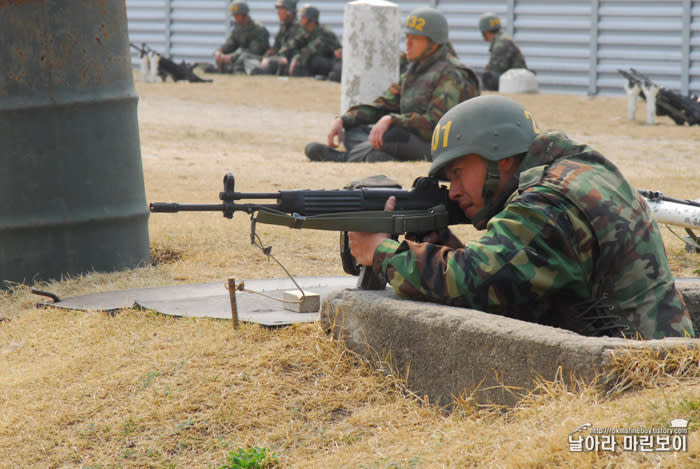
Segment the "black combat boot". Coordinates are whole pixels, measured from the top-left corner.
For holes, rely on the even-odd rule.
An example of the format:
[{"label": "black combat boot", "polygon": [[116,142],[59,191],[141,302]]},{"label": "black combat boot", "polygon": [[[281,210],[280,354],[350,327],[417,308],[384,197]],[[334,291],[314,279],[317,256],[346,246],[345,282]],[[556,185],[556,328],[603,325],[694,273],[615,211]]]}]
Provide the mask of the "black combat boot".
[{"label": "black combat boot", "polygon": [[320,143],[312,142],[307,145],[305,149],[305,155],[312,161],[347,162],[347,156],[346,152],[338,151],[326,145]]}]

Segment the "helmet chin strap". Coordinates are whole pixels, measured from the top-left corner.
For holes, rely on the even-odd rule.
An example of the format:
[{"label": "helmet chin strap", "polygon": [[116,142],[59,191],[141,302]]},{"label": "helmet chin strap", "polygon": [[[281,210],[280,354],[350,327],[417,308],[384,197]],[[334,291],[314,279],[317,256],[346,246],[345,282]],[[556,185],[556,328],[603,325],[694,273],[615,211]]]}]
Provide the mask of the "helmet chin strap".
[{"label": "helmet chin strap", "polygon": [[481,230],[485,229],[488,222],[495,214],[502,210],[504,203],[512,193],[518,187],[519,175],[517,172],[511,177],[507,185],[499,193],[499,188],[501,180],[500,172],[498,166],[499,161],[488,161],[486,175],[482,192],[482,198],[484,202],[483,208],[478,212],[471,219],[473,225],[476,229]]},{"label": "helmet chin strap", "polygon": [[[433,53],[433,45],[436,44],[431,38],[426,37],[428,41],[428,45],[422,53],[417,57],[410,62],[416,61],[420,61],[419,62]],[[439,49],[439,44],[438,47]]]}]

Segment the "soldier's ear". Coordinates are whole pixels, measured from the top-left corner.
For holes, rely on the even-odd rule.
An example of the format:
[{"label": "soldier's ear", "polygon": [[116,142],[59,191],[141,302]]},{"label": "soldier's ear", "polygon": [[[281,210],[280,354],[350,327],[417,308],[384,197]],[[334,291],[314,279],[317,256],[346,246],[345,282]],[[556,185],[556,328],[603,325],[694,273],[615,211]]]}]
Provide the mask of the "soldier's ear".
[{"label": "soldier's ear", "polygon": [[511,157],[501,160],[498,163],[499,168],[503,171],[512,171],[516,169],[519,161],[518,160],[515,156],[511,156]]}]

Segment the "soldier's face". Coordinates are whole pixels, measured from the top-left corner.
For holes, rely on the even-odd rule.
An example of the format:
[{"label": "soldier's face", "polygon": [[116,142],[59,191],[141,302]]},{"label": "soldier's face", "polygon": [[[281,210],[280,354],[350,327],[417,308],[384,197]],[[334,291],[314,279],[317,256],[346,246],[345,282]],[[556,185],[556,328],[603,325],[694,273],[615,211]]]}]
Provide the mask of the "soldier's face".
[{"label": "soldier's face", "polygon": [[[471,154],[461,157],[446,169],[446,174],[450,182],[449,197],[458,203],[460,207],[467,217],[471,219],[484,208],[483,189],[486,178],[488,162],[485,158],[475,154]],[[498,161],[498,168],[500,180],[496,196],[506,190],[511,179],[518,170],[520,161],[514,156]]]},{"label": "soldier's face", "polygon": [[289,11],[287,8],[283,7],[277,7],[277,11],[278,17],[281,22],[285,22],[286,21],[288,17]]},{"label": "soldier's face", "polygon": [[243,14],[239,13],[240,14],[234,14],[234,18],[236,23],[239,24],[244,24],[244,23],[246,16],[247,15]]},{"label": "soldier's face", "polygon": [[406,34],[406,57],[408,61],[413,60],[421,56],[426,50],[429,46],[428,38],[424,36],[420,36],[411,34]]},{"label": "soldier's face", "polygon": [[479,212],[484,207],[484,201],[482,195],[484,182],[486,177],[487,161],[479,155],[471,154],[462,157],[454,162],[445,172],[450,182],[449,197],[458,203],[460,207],[467,217],[471,218]]}]

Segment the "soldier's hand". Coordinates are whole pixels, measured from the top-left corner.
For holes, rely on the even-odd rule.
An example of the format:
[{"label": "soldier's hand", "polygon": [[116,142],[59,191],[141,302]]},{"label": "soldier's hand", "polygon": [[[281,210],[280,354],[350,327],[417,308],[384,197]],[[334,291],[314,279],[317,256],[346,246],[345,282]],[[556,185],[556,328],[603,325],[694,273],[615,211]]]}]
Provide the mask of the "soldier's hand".
[{"label": "soldier's hand", "polygon": [[405,239],[415,242],[423,242],[449,247],[453,249],[460,249],[464,247],[464,243],[456,237],[452,231],[448,228],[445,228],[441,230],[420,235],[416,233],[406,233]]},{"label": "soldier's hand", "polygon": [[[374,253],[378,245],[385,239],[390,238],[390,233],[376,233],[354,232],[348,232],[348,246],[350,247],[351,253],[358,263],[362,265],[371,266],[373,262]],[[386,201],[384,209],[388,211],[394,211],[396,204],[396,198],[393,196]]]},{"label": "soldier's hand", "polygon": [[328,139],[328,145],[333,148],[337,148],[342,141],[344,130],[342,120],[339,116],[333,122],[330,129],[327,137]]},{"label": "soldier's hand", "polygon": [[383,143],[383,136],[391,125],[392,116],[386,115],[379,119],[375,125],[373,126],[368,139],[371,144],[373,148],[378,150],[382,147]]}]

